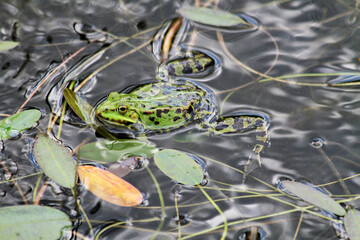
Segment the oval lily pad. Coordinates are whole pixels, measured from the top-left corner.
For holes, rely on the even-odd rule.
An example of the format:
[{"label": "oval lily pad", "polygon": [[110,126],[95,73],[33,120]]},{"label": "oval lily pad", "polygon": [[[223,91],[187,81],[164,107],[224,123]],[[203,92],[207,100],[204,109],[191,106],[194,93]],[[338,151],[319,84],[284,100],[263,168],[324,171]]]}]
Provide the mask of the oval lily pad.
[{"label": "oval lily pad", "polygon": [[11,49],[14,48],[19,45],[19,42],[9,41],[0,41],[0,52],[6,51]]},{"label": "oval lily pad", "polygon": [[228,27],[240,24],[242,24],[246,23],[242,18],[236,15],[222,10],[191,6],[185,6],[181,8],[178,11],[181,15],[195,22],[197,22],[208,25],[222,27]]},{"label": "oval lily pad", "polygon": [[176,150],[170,149],[166,149],[155,154],[154,159],[157,166],[162,172],[172,179],[181,183],[189,185],[195,185],[201,183],[204,177],[202,169],[200,165],[194,161],[191,157],[184,153]]},{"label": "oval lily pad", "polygon": [[360,211],[359,211],[355,209],[349,209],[345,215],[344,219],[344,223],[347,235],[352,240],[360,239]]},{"label": "oval lily pad", "polygon": [[26,110],[15,114],[5,118],[0,121],[0,140],[3,140],[13,138],[19,136],[20,133],[30,128],[39,120],[41,116],[41,112],[40,111],[35,109],[30,109],[32,110]]},{"label": "oval lily pad", "polygon": [[43,134],[39,134],[36,138],[33,149],[34,156],[39,165],[46,175],[58,184],[64,187],[71,188],[74,186],[75,180],[75,164],[71,154],[70,153],[67,148],[66,148],[55,141],[47,137]]},{"label": "oval lily pad", "polygon": [[327,195],[307,185],[298,182],[290,181],[283,181],[282,183],[286,190],[290,191],[291,193],[312,204],[325,210],[333,213],[339,216],[344,216],[346,212],[344,208],[338,203],[330,197]]},{"label": "oval lily pad", "polygon": [[42,239],[51,240],[61,239],[63,228],[71,227],[71,222],[66,214],[56,209],[44,206],[32,205],[25,205],[23,206],[13,206],[0,208],[0,233],[1,239],[33,240],[37,240]]},{"label": "oval lily pad", "polygon": [[129,183],[110,172],[93,166],[88,165],[78,166],[78,173],[80,180],[85,187],[95,195],[100,198],[114,204],[127,207],[139,205],[143,200],[143,196],[139,190]]},{"label": "oval lily pad", "polygon": [[112,162],[117,162],[125,159],[132,156],[152,157],[158,150],[154,144],[148,141],[144,141],[135,139],[121,139],[119,140],[108,140],[96,142],[89,143],[82,146],[79,151],[79,155],[81,159],[93,161]]}]

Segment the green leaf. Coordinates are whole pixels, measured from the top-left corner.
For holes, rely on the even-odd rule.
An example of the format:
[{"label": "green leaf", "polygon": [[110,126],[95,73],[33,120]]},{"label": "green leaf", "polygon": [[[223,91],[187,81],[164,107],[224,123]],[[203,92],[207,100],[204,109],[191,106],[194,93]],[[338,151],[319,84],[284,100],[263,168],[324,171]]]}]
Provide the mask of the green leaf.
[{"label": "green leaf", "polygon": [[125,159],[132,156],[136,156],[151,157],[158,151],[155,145],[149,141],[145,141],[134,139],[121,139],[119,140],[108,140],[90,143],[82,146],[79,151],[79,155],[81,159],[93,161],[112,162],[117,162]]},{"label": "green leaf", "polygon": [[63,229],[72,226],[68,216],[64,213],[56,209],[48,207],[35,205],[25,205],[23,206],[13,206],[0,208],[0,233],[1,239],[33,240],[37,240],[42,239],[51,240],[61,239]]},{"label": "green leaf", "polygon": [[187,18],[195,22],[197,22],[208,25],[222,27],[228,27],[240,24],[242,24],[246,23],[242,18],[234,14],[221,10],[207,8],[190,6],[185,6],[181,8],[178,11],[182,16]]},{"label": "green leaf", "polygon": [[181,183],[189,185],[195,185],[201,183],[204,177],[203,172],[201,166],[194,161],[191,157],[179,151],[171,149],[166,149],[155,154],[154,159],[157,166],[162,172],[172,179]]},{"label": "green leaf", "polygon": [[38,121],[41,116],[41,112],[39,110],[33,109],[31,110],[26,110],[13,115],[3,119],[0,122],[0,140],[3,140],[15,137],[17,137],[21,132],[30,128]]},{"label": "green leaf", "polygon": [[356,240],[360,239],[360,211],[359,211],[355,209],[349,209],[345,215],[344,219],[344,223],[347,235],[352,240]]},{"label": "green leaf", "polygon": [[14,48],[19,45],[19,42],[7,41],[0,41],[0,52],[6,51],[11,49]]},{"label": "green leaf", "polygon": [[338,203],[330,197],[327,195],[309,186],[302,183],[291,181],[283,181],[282,183],[285,188],[286,189],[295,195],[308,202],[327,211],[331,212],[339,216],[344,216],[346,212],[344,208]]},{"label": "green leaf", "polygon": [[55,141],[47,137],[43,134],[39,134],[36,138],[33,148],[33,152],[36,160],[46,175],[58,184],[64,187],[71,188],[74,186],[75,180],[75,164],[71,154],[70,153],[67,148],[66,148]]},{"label": "green leaf", "polygon": [[73,111],[84,121],[88,124],[92,124],[93,122],[93,117],[91,117],[91,113],[93,112],[93,107],[87,102],[73,91],[65,87],[64,92],[64,96],[67,102]]},{"label": "green leaf", "polygon": [[65,88],[67,89],[64,89],[64,96],[67,102],[71,108],[82,120],[92,128],[96,130],[97,132],[103,136],[108,139],[117,139],[112,134],[102,127],[97,124],[94,120],[94,108],[87,102],[73,91],[69,89]]}]

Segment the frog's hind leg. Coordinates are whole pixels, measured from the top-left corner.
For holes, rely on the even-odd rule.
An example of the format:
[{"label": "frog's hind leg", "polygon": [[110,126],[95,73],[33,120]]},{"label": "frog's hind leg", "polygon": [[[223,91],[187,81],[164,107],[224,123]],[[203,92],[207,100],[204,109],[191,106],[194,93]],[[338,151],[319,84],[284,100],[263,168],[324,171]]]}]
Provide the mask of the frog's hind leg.
[{"label": "frog's hind leg", "polygon": [[244,180],[246,175],[256,168],[261,166],[261,162],[260,153],[264,150],[265,146],[269,143],[269,139],[268,128],[270,123],[269,118],[265,115],[261,114],[248,114],[244,113],[242,114],[222,117],[212,123],[209,123],[207,127],[210,133],[215,134],[220,134],[235,133],[244,132],[252,130],[256,130],[256,143],[252,150],[244,169]]}]

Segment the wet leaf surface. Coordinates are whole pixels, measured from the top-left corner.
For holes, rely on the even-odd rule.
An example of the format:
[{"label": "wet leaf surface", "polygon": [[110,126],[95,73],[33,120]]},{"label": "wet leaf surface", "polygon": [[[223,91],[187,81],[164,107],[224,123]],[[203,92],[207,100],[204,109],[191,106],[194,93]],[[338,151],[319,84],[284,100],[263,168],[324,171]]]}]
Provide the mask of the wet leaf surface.
[{"label": "wet leaf surface", "polygon": [[14,48],[19,45],[19,42],[9,41],[0,41],[0,52],[3,52]]},{"label": "wet leaf surface", "polygon": [[39,120],[41,116],[41,112],[39,110],[33,109],[31,110],[26,110],[5,118],[0,121],[0,140],[3,140],[13,138],[19,136],[20,133],[30,128]]},{"label": "wet leaf surface", "polygon": [[136,156],[151,157],[158,151],[155,145],[151,142],[134,139],[122,139],[118,140],[108,140],[96,142],[89,143],[82,146],[79,153],[81,159],[85,160],[107,162],[117,162],[125,159],[132,156]]},{"label": "wet leaf surface", "polygon": [[88,124],[92,124],[93,120],[91,116],[91,112],[93,111],[93,107],[82,98],[79,96],[73,91],[65,87],[64,92],[64,96],[67,102],[71,108],[82,120]]},{"label": "wet leaf surface", "polygon": [[201,183],[204,177],[202,169],[200,165],[194,161],[191,157],[184,153],[176,150],[170,149],[166,149],[155,154],[154,159],[156,164],[161,171],[169,177],[174,180],[184,184],[191,185],[195,185]]},{"label": "wet leaf surface", "polygon": [[110,172],[93,166],[88,165],[78,166],[78,173],[80,180],[84,186],[88,190],[98,197],[104,200],[119,206],[129,207],[139,205],[143,200],[143,196],[139,190],[129,183]]},{"label": "wet leaf surface", "polygon": [[242,18],[234,14],[221,10],[207,8],[199,7],[187,6],[181,7],[178,11],[181,15],[195,22],[198,22],[204,24],[213,26],[228,27],[240,24],[244,24],[245,22]]},{"label": "wet leaf surface", "polygon": [[71,188],[74,186],[75,178],[75,164],[71,154],[68,149],[61,145],[57,142],[49,138],[43,134],[39,134],[36,139],[33,148],[34,155],[37,162],[46,175],[58,184],[64,187]]},{"label": "wet leaf surface", "polygon": [[60,239],[63,229],[71,226],[71,222],[66,214],[54,208],[35,205],[27,205],[23,206],[13,206],[0,208],[0,239],[35,240],[43,239],[45,240]]},{"label": "wet leaf surface", "polygon": [[360,238],[360,211],[359,211],[355,209],[349,209],[345,215],[344,219],[344,223],[346,231],[347,234],[350,239],[351,240],[359,240]]},{"label": "wet leaf surface", "polygon": [[283,181],[282,183],[286,190],[290,191],[291,193],[308,202],[327,211],[331,212],[339,216],[344,216],[346,212],[344,208],[338,203],[330,197],[327,195],[307,185],[298,182],[290,181]]}]

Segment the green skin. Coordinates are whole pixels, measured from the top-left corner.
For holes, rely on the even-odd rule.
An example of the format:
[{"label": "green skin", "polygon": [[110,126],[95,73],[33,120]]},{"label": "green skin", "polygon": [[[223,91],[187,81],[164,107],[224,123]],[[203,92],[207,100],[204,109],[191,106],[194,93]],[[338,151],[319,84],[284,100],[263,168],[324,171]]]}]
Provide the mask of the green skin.
[{"label": "green skin", "polygon": [[183,77],[200,75],[205,74],[209,72],[209,70],[213,69],[215,65],[215,61],[211,57],[206,55],[203,53],[195,51],[190,51],[182,58],[168,61],[160,65],[158,71],[157,76],[159,80],[166,80],[170,78]]},{"label": "green skin", "polygon": [[[107,126],[114,128],[126,128],[133,132],[140,134],[158,133],[167,132],[187,125],[194,122],[200,123],[196,126],[200,129],[204,129],[210,134],[215,134],[238,133],[253,129],[258,133],[256,138],[257,142],[253,149],[253,153],[256,154],[260,166],[260,159],[259,155],[268,140],[268,121],[264,118],[260,116],[244,115],[237,115],[218,118],[214,97],[207,89],[192,82],[191,81],[175,81],[151,83],[140,86],[128,93],[122,93],[112,92],[105,101],[98,105],[96,109],[96,118]],[[184,60],[168,62],[179,69],[184,65]],[[193,70],[197,71],[199,67]]]}]

